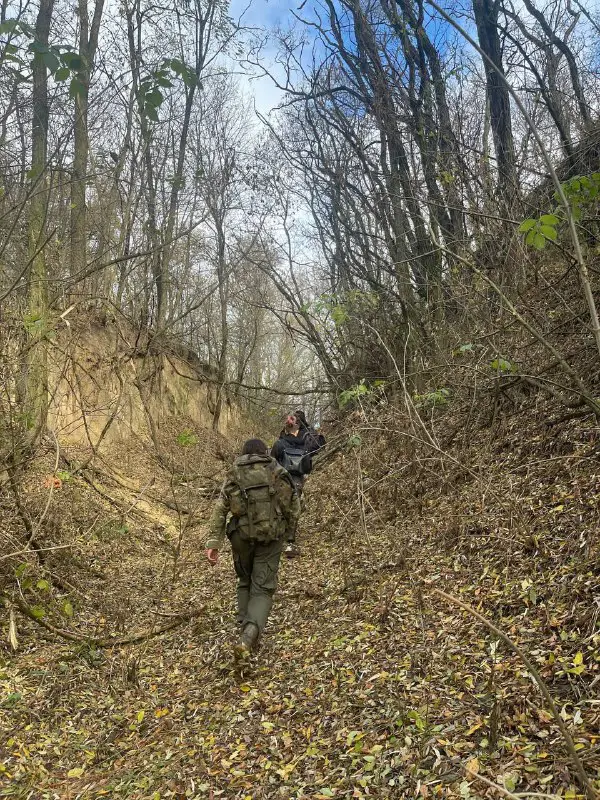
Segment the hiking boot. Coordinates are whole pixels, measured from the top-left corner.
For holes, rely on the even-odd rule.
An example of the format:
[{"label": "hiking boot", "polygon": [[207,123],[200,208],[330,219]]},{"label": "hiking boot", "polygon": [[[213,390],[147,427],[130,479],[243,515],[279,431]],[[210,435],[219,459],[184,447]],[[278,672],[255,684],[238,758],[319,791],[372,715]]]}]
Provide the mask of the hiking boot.
[{"label": "hiking boot", "polygon": [[236,661],[243,661],[249,657],[251,653],[251,649],[244,641],[240,640],[234,646],[234,657]]},{"label": "hiking boot", "polygon": [[291,542],[287,544],[284,550],[284,555],[289,559],[294,558],[300,555],[299,549],[295,543]]},{"label": "hiking boot", "polygon": [[257,625],[253,623],[247,623],[244,628],[241,634],[240,641],[235,646],[234,650],[236,658],[241,659],[247,658],[256,644],[259,636],[259,629]]}]

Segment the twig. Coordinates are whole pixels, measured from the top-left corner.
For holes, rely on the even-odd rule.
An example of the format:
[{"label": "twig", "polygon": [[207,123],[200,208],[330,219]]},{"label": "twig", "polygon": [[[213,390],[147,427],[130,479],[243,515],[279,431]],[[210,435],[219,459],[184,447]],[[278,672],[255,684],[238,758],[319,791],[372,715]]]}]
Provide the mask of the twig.
[{"label": "twig", "polygon": [[494,782],[484,776],[474,772],[466,766],[464,768],[466,774],[476,780],[479,780],[498,791],[506,797],[513,798],[513,800],[519,800],[518,796],[511,792],[505,788]]},{"label": "twig", "polygon": [[152,629],[125,637],[116,637],[109,639],[99,641],[96,645],[105,648],[138,643],[149,639],[167,632],[186,622],[205,614],[205,608],[201,607],[188,612],[183,613],[171,622],[159,628]]},{"label": "twig", "polygon": [[513,798],[520,800],[523,798],[535,797],[546,798],[549,800],[560,800],[560,795],[534,792],[513,793],[500,785],[495,783],[484,776],[474,772],[467,767],[465,767],[465,772],[475,779],[478,779],[500,792],[506,797]]},{"label": "twig", "polygon": [[31,554],[56,550],[67,549],[73,547],[73,542],[72,544],[60,545],[45,547],[40,547],[33,550],[31,548],[27,548],[4,555],[0,556],[0,561],[6,560],[20,555]]}]

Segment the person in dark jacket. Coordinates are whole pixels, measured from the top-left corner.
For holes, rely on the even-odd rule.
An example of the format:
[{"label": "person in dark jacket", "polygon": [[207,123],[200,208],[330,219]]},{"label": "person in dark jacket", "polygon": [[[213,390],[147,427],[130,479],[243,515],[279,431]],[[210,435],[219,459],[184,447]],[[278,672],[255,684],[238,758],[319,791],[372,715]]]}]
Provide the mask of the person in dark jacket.
[{"label": "person in dark jacket", "polygon": [[[307,431],[301,430],[299,422],[295,415],[289,415],[286,419],[284,427],[279,438],[274,444],[271,450],[271,455],[290,475],[299,497],[301,497],[306,476],[312,471],[312,462],[311,453],[318,449]],[[287,545],[284,552],[287,557],[293,557],[299,554],[296,545],[296,528],[288,530]]]}]

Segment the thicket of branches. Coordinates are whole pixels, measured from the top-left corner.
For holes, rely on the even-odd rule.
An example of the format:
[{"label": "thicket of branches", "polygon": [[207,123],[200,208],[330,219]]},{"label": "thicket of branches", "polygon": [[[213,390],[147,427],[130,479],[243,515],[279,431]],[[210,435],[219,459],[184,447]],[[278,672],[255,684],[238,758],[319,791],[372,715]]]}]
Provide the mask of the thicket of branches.
[{"label": "thicket of branches", "polygon": [[[598,26],[590,9],[570,2],[478,2],[439,6],[434,2],[326,0],[298,13],[294,32],[280,37],[279,67],[272,75],[287,96],[285,113],[269,126],[278,146],[289,191],[299,196],[311,215],[309,229],[320,257],[318,272],[324,292],[313,311],[329,331],[322,364],[331,381],[346,389],[402,373],[417,376],[423,368],[447,359],[455,347],[470,352],[477,337],[494,340],[503,313],[515,322],[526,340],[540,347],[549,361],[560,361],[562,377],[583,403],[587,390],[551,337],[552,325],[535,314],[526,295],[535,283],[546,295],[555,291],[556,264],[577,265],[587,308],[581,336],[592,349],[598,346],[598,324],[590,271],[595,258],[598,133]],[[568,307],[564,283],[551,302],[564,311]],[[260,44],[252,61],[260,68]],[[314,337],[323,348],[323,332]]]},{"label": "thicket of branches", "polygon": [[[598,133],[598,24],[594,10],[574,0],[484,0],[440,6],[433,0],[320,0],[291,11],[286,30],[258,32],[233,19],[225,0],[203,0],[159,6],[148,0],[127,0],[118,6],[79,0],[76,14],[59,0],[40,0],[40,4],[2,5],[0,60],[0,233],[0,295],[3,305],[5,406],[32,432],[44,431],[48,404],[48,355],[56,335],[72,313],[124,317],[158,347],[176,341],[194,352],[215,388],[215,428],[226,392],[233,390],[260,409],[317,385],[349,398],[392,379],[413,390],[437,390],[423,371],[446,361],[457,347],[463,356],[484,338],[496,373],[515,373],[509,355],[494,351],[495,334],[514,324],[561,374],[554,393],[565,402],[598,410],[591,385],[554,340],[551,317],[541,318],[528,293],[534,283],[556,293],[555,305],[576,316],[582,349],[600,347],[600,333],[594,300]],[[283,92],[280,107],[266,118],[256,118],[236,76],[243,70],[270,76]],[[577,269],[582,291],[575,299],[555,287],[556,264]],[[557,258],[538,258],[543,247]]]},{"label": "thicket of branches", "polygon": [[[136,1],[116,7],[99,0],[91,7],[82,0],[74,17],[71,6],[44,0],[40,4],[2,5],[0,60],[0,167],[2,188],[0,198],[0,294],[3,311],[3,415],[30,431],[33,439],[44,430],[52,387],[49,381],[49,362],[55,342],[76,315],[128,323],[130,331],[149,334],[139,338],[139,350],[186,347],[214,389],[214,427],[218,427],[223,398],[235,386],[251,409],[264,409],[284,395],[263,392],[265,385],[281,392],[292,384],[298,358],[305,363],[306,355],[297,349],[280,298],[265,274],[265,265],[281,260],[271,235],[264,235],[269,203],[255,190],[259,143],[249,104],[237,86],[234,71],[242,31],[229,15],[226,3],[212,1],[163,7]],[[310,365],[304,369],[310,383]]]}]

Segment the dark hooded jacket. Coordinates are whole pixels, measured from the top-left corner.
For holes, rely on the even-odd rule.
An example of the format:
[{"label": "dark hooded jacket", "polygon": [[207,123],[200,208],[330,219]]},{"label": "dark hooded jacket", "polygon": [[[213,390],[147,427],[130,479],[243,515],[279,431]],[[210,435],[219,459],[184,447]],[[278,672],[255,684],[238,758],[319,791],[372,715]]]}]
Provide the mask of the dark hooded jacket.
[{"label": "dark hooded jacket", "polygon": [[312,462],[311,453],[319,447],[313,449],[314,443],[309,435],[301,429],[297,436],[282,431],[279,438],[274,444],[271,450],[271,457],[281,464],[283,460],[286,446],[304,449],[306,453],[302,461],[302,470],[304,475],[308,475],[312,470]]},{"label": "dark hooded jacket", "polygon": [[[325,437],[317,432],[313,427],[308,425],[304,416],[296,415],[298,420],[300,429],[297,437],[293,437],[296,447],[301,442],[307,453],[313,454],[325,446],[326,442]],[[283,439],[287,436],[292,436],[286,433],[285,429],[282,429],[279,435],[279,439]]]}]

